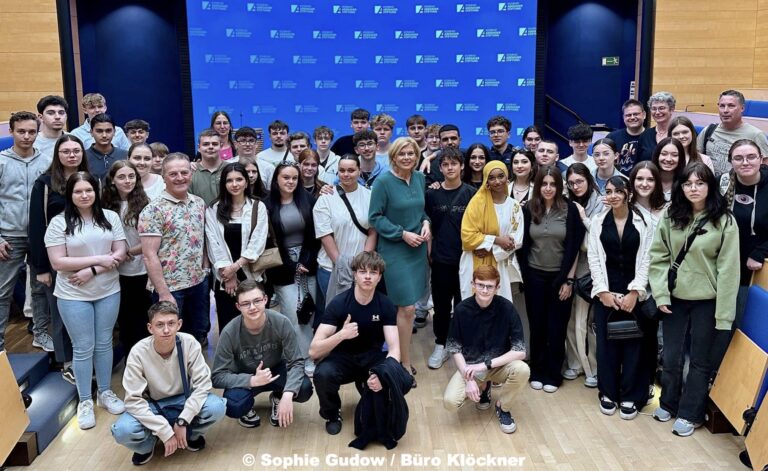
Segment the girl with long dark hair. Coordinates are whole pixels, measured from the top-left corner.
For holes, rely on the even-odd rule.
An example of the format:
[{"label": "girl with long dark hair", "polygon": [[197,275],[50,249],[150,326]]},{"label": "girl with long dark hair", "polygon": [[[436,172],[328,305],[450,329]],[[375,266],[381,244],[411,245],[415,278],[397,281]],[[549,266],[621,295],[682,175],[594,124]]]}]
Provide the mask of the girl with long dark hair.
[{"label": "girl with long dark hair", "polygon": [[490,156],[488,148],[483,143],[474,143],[468,147],[465,153],[465,167],[462,176],[462,181],[478,189],[482,184],[483,178],[483,168],[486,163],[490,161]]},{"label": "girl with long dark hair", "polygon": [[151,294],[146,288],[148,279],[146,267],[144,263],[141,244],[137,227],[139,215],[151,199],[145,194],[140,173],[134,164],[129,161],[117,161],[111,166],[107,176],[102,194],[103,207],[119,214],[127,242],[127,258],[118,268],[121,296],[118,317],[120,340],[124,347],[126,356],[130,350],[138,341],[147,336],[146,319],[137,313],[147,312],[152,303]]},{"label": "girl with long dark hair", "polygon": [[660,182],[665,200],[670,201],[674,185],[679,180],[685,166],[685,151],[681,142],[673,137],[666,137],[659,142],[654,151],[651,159],[652,163],[658,167],[661,179]]},{"label": "girl with long dark hair", "polygon": [[[673,187],[671,204],[659,222],[652,246],[649,274],[652,291],[659,309],[663,314],[664,365],[660,406],[654,413],[655,419],[665,422],[677,416],[672,432],[680,436],[689,436],[703,423],[710,376],[714,368],[711,351],[719,335],[718,331],[730,331],[735,314],[739,277],[739,249],[738,228],[727,207],[727,203],[720,193],[713,173],[705,164],[696,162],[686,167]],[[686,338],[690,338],[689,358],[690,363],[684,387],[682,378]],[[675,261],[684,247],[687,251],[681,263]],[[692,234],[697,236],[690,242]]]},{"label": "girl with long dark hair", "polygon": [[126,255],[126,239],[119,215],[111,210],[102,210],[98,193],[99,183],[91,174],[78,171],[68,178],[65,193],[65,211],[53,218],[46,232],[45,241],[51,265],[58,273],[55,291],[59,310],[73,344],[73,367],[79,399],[77,418],[81,430],[95,427],[94,405],[91,393],[91,380],[94,369],[98,391],[97,404],[113,414],[121,414],[126,407],[110,388],[112,364],[112,333],[119,309],[120,289],[117,267]]},{"label": "girl with long dark hair", "polygon": [[538,166],[536,162],[534,152],[524,149],[518,149],[513,152],[511,164],[511,190],[510,195],[522,206],[527,202],[530,196],[536,172]]},{"label": "girl with long dark hair", "polygon": [[259,167],[255,161],[250,158],[240,157],[239,163],[245,167],[248,177],[250,189],[250,193],[253,198],[257,198],[261,200],[266,200],[268,196],[269,192],[262,178]]},{"label": "girl with long dark hair", "polygon": [[697,146],[697,132],[691,120],[684,116],[679,116],[672,118],[669,124],[669,135],[679,140],[685,149],[685,165],[694,162],[701,162],[708,166],[714,173],[714,168],[712,160],[706,155],[698,151]]},{"label": "girl with long dark hair", "polygon": [[57,362],[63,363],[63,378],[74,384],[74,374],[71,369],[72,355],[72,344],[60,315],[54,294],[56,278],[56,272],[52,269],[44,241],[45,231],[53,218],[64,210],[67,179],[76,172],[88,172],[88,167],[84,145],[75,135],[65,134],[54,143],[53,158],[50,168],[36,180],[31,193],[29,223],[29,241],[30,245],[29,260],[32,274],[44,287],[51,319],[52,347],[46,331],[44,322],[35,322],[33,327],[34,341],[47,351],[53,349]]},{"label": "girl with long dark hair", "polygon": [[649,250],[653,236],[653,228],[631,204],[629,183],[624,176],[614,176],[607,181],[605,199],[610,209],[593,218],[588,237],[589,268],[593,281],[592,296],[598,298],[594,305],[597,345],[597,368],[600,409],[605,415],[613,415],[619,405],[621,419],[632,420],[645,403],[647,396],[648,381],[644,370],[642,338],[613,340],[608,337],[608,323],[613,317],[630,313],[640,322],[645,322],[640,313],[640,302],[647,298]]},{"label": "girl with long dark hair", "polygon": [[532,195],[524,208],[525,224],[525,234],[521,256],[525,294],[531,333],[531,344],[530,361],[531,371],[530,384],[533,389],[554,393],[562,383],[563,378],[561,370],[565,357],[565,341],[571,308],[576,261],[579,249],[584,239],[585,229],[576,206],[563,197],[563,180],[560,171],[555,166],[542,166],[538,170]]},{"label": "girl with long dark hair", "polygon": [[[574,296],[566,340],[566,368],[563,374],[564,379],[573,380],[583,373],[585,377],[585,386],[593,388],[597,385],[597,371],[595,349],[596,341],[593,329],[587,327],[592,325],[590,304],[579,296]],[[585,229],[589,231],[592,219],[606,209],[603,199],[593,179],[588,167],[582,163],[574,163],[566,170],[566,183],[569,201],[574,203],[578,211]],[[574,278],[577,279],[589,273],[586,244],[582,244],[579,253]]]},{"label": "girl with long dark hair", "polygon": [[222,110],[216,110],[212,115],[210,124],[210,128],[214,130],[220,137],[220,144],[219,155],[221,160],[229,160],[238,155],[234,142],[234,135],[231,118],[227,112]]},{"label": "girl with long dark hair", "polygon": [[535,152],[538,146],[542,139],[543,134],[536,125],[532,125],[524,129],[523,135],[523,147],[531,152]]},{"label": "girl with long dark hair", "polygon": [[[206,245],[209,259],[212,265],[215,279],[213,292],[216,300],[219,333],[233,319],[240,314],[235,305],[234,295],[239,283],[249,278],[260,282],[263,278],[263,272],[252,272],[249,264],[257,260],[264,250],[268,232],[268,214],[265,205],[251,196],[249,178],[246,168],[238,162],[224,165],[219,185],[219,195],[206,211]],[[256,225],[253,227],[253,211],[256,211]]]}]

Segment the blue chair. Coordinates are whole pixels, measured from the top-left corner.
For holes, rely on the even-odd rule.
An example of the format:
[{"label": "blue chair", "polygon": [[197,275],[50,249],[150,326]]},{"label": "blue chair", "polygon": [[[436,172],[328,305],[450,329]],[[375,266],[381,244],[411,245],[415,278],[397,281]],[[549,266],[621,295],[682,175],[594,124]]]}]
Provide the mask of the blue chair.
[{"label": "blue chair", "polygon": [[5,137],[0,137],[0,151],[7,149],[13,146],[13,138],[10,136],[3,136]]},{"label": "blue chair", "polygon": [[762,118],[768,118],[768,101],[750,100],[745,100],[745,105],[744,116]]}]

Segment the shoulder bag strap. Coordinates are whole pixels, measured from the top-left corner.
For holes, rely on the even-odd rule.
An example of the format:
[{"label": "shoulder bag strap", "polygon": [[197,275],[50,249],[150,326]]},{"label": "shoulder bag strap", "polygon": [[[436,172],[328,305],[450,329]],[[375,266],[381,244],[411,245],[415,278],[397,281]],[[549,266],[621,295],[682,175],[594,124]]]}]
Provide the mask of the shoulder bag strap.
[{"label": "shoulder bag strap", "polygon": [[671,268],[669,269],[676,271],[678,270],[686,255],[693,242],[697,236],[700,232],[702,228],[706,223],[706,218],[702,218],[702,219],[696,226],[693,231],[689,236],[686,241],[686,242],[679,252]]},{"label": "shoulder bag strap", "polygon": [[177,355],[185,397],[188,398],[191,394],[187,376],[187,374],[183,356],[184,356],[183,348],[180,337],[177,334],[175,341],[176,341]]},{"label": "shoulder bag strap", "polygon": [[336,190],[339,194],[340,198],[341,198],[350,214],[352,221],[357,228],[366,236],[368,235],[368,231],[360,224],[350,203],[343,189],[340,185],[336,185]]}]

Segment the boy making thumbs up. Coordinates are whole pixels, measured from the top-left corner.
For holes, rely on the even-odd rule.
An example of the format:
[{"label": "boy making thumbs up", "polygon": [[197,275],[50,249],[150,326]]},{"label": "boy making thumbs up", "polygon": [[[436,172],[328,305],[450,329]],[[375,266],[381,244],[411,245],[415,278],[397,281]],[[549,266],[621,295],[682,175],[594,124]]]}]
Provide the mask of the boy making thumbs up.
[{"label": "boy making thumbs up", "polygon": [[311,382],[304,372],[304,361],[295,331],[289,319],[277,312],[266,309],[267,297],[262,286],[257,281],[245,280],[236,289],[236,306],[241,315],[230,321],[221,333],[214,360],[212,379],[214,387],[224,389],[224,396],[227,400],[226,416],[238,419],[240,425],[247,428],[257,427],[261,420],[254,408],[255,395],[269,390],[271,407],[270,422],[273,426],[287,427],[293,420],[293,402],[304,403],[311,397],[313,391]]}]

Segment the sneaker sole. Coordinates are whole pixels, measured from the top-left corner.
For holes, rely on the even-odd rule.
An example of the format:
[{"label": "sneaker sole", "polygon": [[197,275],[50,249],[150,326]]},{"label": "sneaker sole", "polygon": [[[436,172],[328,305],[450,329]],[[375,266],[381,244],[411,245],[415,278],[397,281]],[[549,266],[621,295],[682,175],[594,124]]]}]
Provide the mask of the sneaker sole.
[{"label": "sneaker sole", "polygon": [[482,411],[490,409],[491,405],[490,402],[488,403],[477,403],[475,404],[475,408]]},{"label": "sneaker sole", "polygon": [[679,437],[687,437],[693,435],[695,428],[692,428],[690,432],[684,433],[679,432],[674,430],[672,432],[673,434]]},{"label": "sneaker sole", "polygon": [[253,423],[245,422],[239,419],[238,420],[238,424],[243,427],[246,428],[255,428],[260,426],[260,421]]},{"label": "sneaker sole", "polygon": [[516,430],[516,425],[510,429],[506,429],[502,427],[501,426],[501,431],[506,434],[511,434],[515,432]]},{"label": "sneaker sole", "polygon": [[33,341],[32,346],[36,348],[39,348],[45,351],[46,352],[54,352],[54,349],[52,348],[47,348],[42,344],[39,343],[35,341]]},{"label": "sneaker sole", "polygon": [[97,398],[97,402],[96,404],[97,406],[106,410],[111,414],[114,415],[119,415],[125,412],[125,407],[122,408],[122,410],[114,410],[116,411],[111,410],[104,404],[99,400]]},{"label": "sneaker sole", "polygon": [[659,422],[665,423],[671,420],[672,418],[671,414],[668,418],[663,418],[658,416],[654,413],[652,416],[654,420],[658,421]]},{"label": "sneaker sole", "polygon": [[607,416],[612,416],[615,414],[616,410],[615,406],[613,409],[608,409],[604,408],[601,404],[600,409],[601,413]]}]

